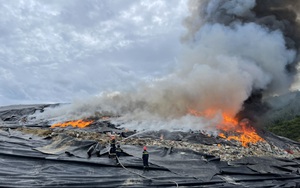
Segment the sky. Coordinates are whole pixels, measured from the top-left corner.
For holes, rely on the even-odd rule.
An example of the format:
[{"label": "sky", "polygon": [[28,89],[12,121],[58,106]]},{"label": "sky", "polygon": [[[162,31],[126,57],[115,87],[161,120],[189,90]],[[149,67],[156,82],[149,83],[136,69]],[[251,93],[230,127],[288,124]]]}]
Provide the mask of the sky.
[{"label": "sky", "polygon": [[182,46],[180,39],[186,31],[182,24],[183,19],[188,15],[187,6],[187,0],[170,1],[154,0],[133,0],[129,1],[119,0],[20,0],[0,0],[0,106],[15,104],[49,103],[70,102],[77,98],[82,98],[100,94],[100,92],[130,90],[143,81],[150,81],[163,75],[172,69],[180,55]]}]

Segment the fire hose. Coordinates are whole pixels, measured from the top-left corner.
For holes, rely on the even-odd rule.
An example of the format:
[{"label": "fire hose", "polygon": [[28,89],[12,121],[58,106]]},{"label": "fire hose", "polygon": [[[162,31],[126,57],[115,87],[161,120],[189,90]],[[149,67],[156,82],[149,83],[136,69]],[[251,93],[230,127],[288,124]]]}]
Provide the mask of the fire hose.
[{"label": "fire hose", "polygon": [[172,180],[159,180],[152,178],[150,178],[136,172],[130,170],[125,167],[120,161],[117,155],[116,157],[119,163],[122,167],[123,168],[131,173],[135,174],[143,178],[154,181],[167,182],[171,182],[177,185],[175,186],[177,187],[179,186],[177,182]]}]

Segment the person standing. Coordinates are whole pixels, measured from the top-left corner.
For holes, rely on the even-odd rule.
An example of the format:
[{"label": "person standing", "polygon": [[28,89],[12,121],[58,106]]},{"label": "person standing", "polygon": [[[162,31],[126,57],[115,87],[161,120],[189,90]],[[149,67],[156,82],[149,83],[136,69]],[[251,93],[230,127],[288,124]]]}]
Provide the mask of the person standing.
[{"label": "person standing", "polygon": [[149,166],[148,162],[149,158],[149,154],[147,150],[147,148],[145,145],[143,148],[143,152],[142,157],[143,161],[144,171],[147,170],[149,170]]},{"label": "person standing", "polygon": [[115,135],[111,135],[110,145],[109,158],[114,158],[116,155],[116,147],[115,143],[116,145]]},{"label": "person standing", "polygon": [[116,162],[118,166],[120,164],[119,160],[119,156],[120,158],[122,151],[123,153],[122,149],[121,149],[119,144],[118,143],[116,150]]}]

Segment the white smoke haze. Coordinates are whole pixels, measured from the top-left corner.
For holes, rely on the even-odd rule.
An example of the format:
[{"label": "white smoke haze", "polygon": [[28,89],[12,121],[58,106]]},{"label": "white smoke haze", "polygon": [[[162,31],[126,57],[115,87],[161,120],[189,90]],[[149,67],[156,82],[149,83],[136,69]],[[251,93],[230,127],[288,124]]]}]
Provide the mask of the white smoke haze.
[{"label": "white smoke haze", "polygon": [[[127,128],[139,130],[157,130],[161,129],[178,130],[197,130],[201,129],[214,130],[215,126],[222,122],[222,112],[233,117],[240,111],[245,100],[256,90],[265,90],[264,95],[282,94],[289,90],[292,80],[286,70],[287,65],[293,63],[296,57],[296,51],[292,49],[287,49],[283,33],[279,30],[273,31],[255,23],[242,23],[238,21],[229,25],[217,23],[213,20],[222,15],[213,15],[220,10],[224,10],[227,15],[245,16],[250,17],[255,15],[250,11],[255,5],[255,0],[237,0],[227,1],[214,0],[202,2],[201,9],[193,9],[192,15],[200,23],[187,32],[193,35],[192,43],[188,43],[182,54],[181,58],[170,74],[148,83],[142,83],[134,90],[125,92],[107,93],[88,99],[75,101],[69,105],[54,109],[48,109],[38,118],[56,118],[56,120],[67,120],[84,118],[95,115],[95,112],[106,113],[108,112],[117,116],[112,122]],[[190,109],[201,113],[212,109],[215,113],[211,118],[191,116]],[[195,14],[200,10],[206,11],[206,17],[198,17],[202,13]],[[201,1],[190,1],[196,4]]]}]

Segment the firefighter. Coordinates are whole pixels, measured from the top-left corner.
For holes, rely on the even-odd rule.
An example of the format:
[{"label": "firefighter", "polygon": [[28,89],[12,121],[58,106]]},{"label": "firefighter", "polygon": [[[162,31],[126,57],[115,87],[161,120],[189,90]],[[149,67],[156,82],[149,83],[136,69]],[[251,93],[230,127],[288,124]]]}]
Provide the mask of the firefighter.
[{"label": "firefighter", "polygon": [[123,151],[120,147],[120,146],[118,143],[116,150],[116,162],[118,166],[120,164],[119,160],[119,156],[120,158],[121,154]]},{"label": "firefighter", "polygon": [[116,143],[115,136],[112,136],[111,139],[110,144],[111,150],[110,148],[111,153],[115,153],[116,147]]},{"label": "firefighter", "polygon": [[113,134],[111,137],[110,146],[109,157],[113,157],[112,158],[116,156],[116,144],[115,146],[116,142],[115,137]]},{"label": "firefighter", "polygon": [[145,145],[143,148],[143,152],[142,156],[143,162],[144,171],[147,170],[149,170],[149,163],[148,165],[149,154],[147,150],[147,148]]}]

